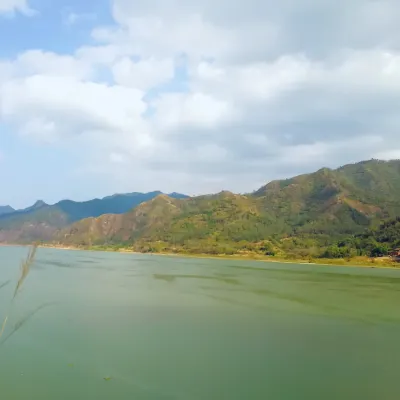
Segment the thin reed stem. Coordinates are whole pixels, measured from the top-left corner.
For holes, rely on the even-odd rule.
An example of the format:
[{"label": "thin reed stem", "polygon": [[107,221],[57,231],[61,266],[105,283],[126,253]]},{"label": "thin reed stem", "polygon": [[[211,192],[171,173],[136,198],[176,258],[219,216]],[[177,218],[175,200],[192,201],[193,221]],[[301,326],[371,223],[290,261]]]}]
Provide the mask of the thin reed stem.
[{"label": "thin reed stem", "polygon": [[13,297],[12,297],[10,305],[8,312],[5,317],[1,326],[0,335],[0,341],[2,337],[6,328],[7,324],[12,308],[14,301],[16,297],[20,291],[23,284],[30,271],[30,268],[34,261],[37,249],[37,245],[35,245],[30,248],[27,258],[22,262],[20,270],[20,275],[15,288]]}]

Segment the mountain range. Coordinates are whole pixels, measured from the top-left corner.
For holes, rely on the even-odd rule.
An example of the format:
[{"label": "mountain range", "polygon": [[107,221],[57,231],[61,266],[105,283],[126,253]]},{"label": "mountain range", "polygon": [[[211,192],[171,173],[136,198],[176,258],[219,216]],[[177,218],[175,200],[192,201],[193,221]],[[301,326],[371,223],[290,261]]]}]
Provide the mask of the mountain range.
[{"label": "mountain range", "polygon": [[81,246],[126,247],[143,252],[178,252],[220,254],[230,254],[246,252],[261,252],[265,254],[282,254],[294,256],[313,256],[340,240],[353,235],[362,234],[365,230],[379,225],[382,220],[400,216],[400,161],[370,160],[344,166],[335,170],[324,168],[313,173],[271,182],[252,193],[241,195],[225,191],[217,194],[189,198],[180,194],[166,195],[161,193],[118,195],[116,204],[104,206],[114,197],[84,203],[60,202],[53,206],[40,204],[29,211],[17,212],[0,216],[0,241],[27,242],[35,240],[48,241],[55,244]]},{"label": "mountain range", "polygon": [[375,226],[383,219],[400,215],[400,161],[389,161],[372,160],[344,166],[335,170],[324,168],[312,174],[307,174],[284,180],[273,181],[252,193],[243,195],[227,192],[184,199],[174,199],[162,194],[124,214],[101,216],[80,221],[58,232],[54,239],[60,243],[83,246],[105,246],[128,247],[138,251],[181,251],[193,253],[224,254],[253,251],[299,255],[313,255],[340,238],[362,233],[366,228]]},{"label": "mountain range", "polygon": [[[0,242],[13,243],[28,243],[34,241],[45,241],[50,240],[57,231],[77,221],[91,217],[98,217],[105,214],[122,214],[142,203],[163,193],[159,191],[147,193],[138,193],[138,192],[122,194],[117,194],[100,199],[95,199],[83,202],[79,202],[68,200],[63,200],[53,205],[48,205],[44,201],[40,200],[30,207],[22,210],[15,210],[9,206],[0,208]],[[188,196],[177,193],[172,193],[168,195],[172,198],[185,198]]]}]

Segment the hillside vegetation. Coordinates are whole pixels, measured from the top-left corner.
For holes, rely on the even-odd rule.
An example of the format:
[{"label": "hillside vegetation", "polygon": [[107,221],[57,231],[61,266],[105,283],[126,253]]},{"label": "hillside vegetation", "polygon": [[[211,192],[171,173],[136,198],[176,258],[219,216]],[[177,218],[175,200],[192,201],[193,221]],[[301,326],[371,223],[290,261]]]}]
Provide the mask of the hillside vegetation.
[{"label": "hillside vegetation", "polygon": [[377,228],[368,229],[361,234],[350,236],[342,240],[327,248],[322,255],[323,257],[330,258],[339,258],[359,256],[378,257],[383,257],[388,255],[391,250],[400,249],[400,217],[399,217],[382,222]]},{"label": "hillside vegetation", "polygon": [[69,245],[88,246],[126,247],[139,251],[156,251],[217,254],[230,254],[254,252],[273,255],[284,255],[290,257],[312,257],[319,256],[335,243],[362,234],[366,229],[376,227],[382,219],[393,218],[400,215],[400,161],[386,161],[372,160],[342,167],[336,170],[324,169],[290,179],[271,182],[253,193],[245,195],[238,195],[228,192],[185,199],[174,199],[162,194],[126,213],[85,219],[57,232],[53,242]]}]

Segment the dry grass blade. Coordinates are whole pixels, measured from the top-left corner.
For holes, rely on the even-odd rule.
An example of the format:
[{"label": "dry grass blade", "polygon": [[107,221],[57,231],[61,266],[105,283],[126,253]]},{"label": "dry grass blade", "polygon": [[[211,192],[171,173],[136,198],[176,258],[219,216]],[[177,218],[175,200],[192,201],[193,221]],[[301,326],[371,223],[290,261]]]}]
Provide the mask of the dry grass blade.
[{"label": "dry grass blade", "polygon": [[1,284],[0,285],[0,290],[5,287],[11,282],[9,281],[7,281]]},{"label": "dry grass blade", "polygon": [[[13,302],[22,286],[22,285],[29,273],[30,269],[35,257],[37,249],[37,245],[34,245],[29,251],[28,255],[25,261],[22,262],[20,276],[17,283],[11,303],[9,311],[3,321],[0,332],[0,340],[4,333],[8,320],[11,309]],[[8,284],[8,282],[5,283]]]},{"label": "dry grass blade", "polygon": [[29,274],[30,268],[34,260],[37,249],[37,246],[33,246],[30,250],[27,259],[22,263],[21,268],[21,274],[17,284],[15,290],[13,298],[15,298],[19,291],[22,286],[22,285],[28,274]]},{"label": "dry grass blade", "polygon": [[41,305],[31,312],[26,315],[16,323],[10,333],[6,336],[4,338],[0,343],[0,347],[2,345],[14,334],[26,323],[37,313],[41,310],[47,307],[53,306],[53,305],[57,303],[53,302],[51,303],[46,303]]},{"label": "dry grass blade", "polygon": [[8,316],[6,316],[2,324],[2,326],[0,332],[0,340],[2,337],[8,320]]}]

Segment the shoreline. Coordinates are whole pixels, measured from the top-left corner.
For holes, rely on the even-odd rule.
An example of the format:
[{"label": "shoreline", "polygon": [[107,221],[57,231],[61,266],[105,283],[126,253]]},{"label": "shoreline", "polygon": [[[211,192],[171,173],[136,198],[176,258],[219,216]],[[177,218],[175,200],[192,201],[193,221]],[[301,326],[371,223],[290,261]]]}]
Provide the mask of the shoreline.
[{"label": "shoreline", "polygon": [[[294,259],[265,256],[258,254],[239,254],[229,255],[225,254],[213,255],[202,253],[195,254],[166,252],[155,253],[145,252],[140,252],[125,248],[117,249],[110,248],[88,247],[70,246],[51,244],[39,244],[37,248],[46,248],[58,250],[73,251],[82,251],[101,252],[127,254],[148,255],[172,257],[190,258],[199,259],[230,260],[263,262],[268,263],[273,263],[305,265],[334,266],[339,267],[353,267],[375,269],[389,269],[400,270],[400,263],[391,262],[384,258],[379,261],[366,257],[361,257],[353,258],[348,260],[344,259],[314,259],[308,261],[304,259]],[[10,244],[1,243],[0,247],[29,247],[33,244],[18,244],[8,243]]]},{"label": "shoreline", "polygon": [[[88,247],[83,247],[59,245],[49,245],[43,244],[37,246],[40,248],[47,248],[70,251],[85,251],[114,253],[127,254],[148,255],[174,257],[202,259],[229,260],[253,261],[271,263],[314,265],[327,266],[368,268],[373,269],[379,268],[392,269],[396,270],[400,269],[400,263],[388,262],[384,259],[378,262],[371,258],[363,257],[354,258],[349,260],[341,259],[314,259],[310,262],[303,259],[288,259],[276,257],[271,257],[254,254],[242,255],[238,254],[230,255],[224,254],[216,255],[202,254],[174,253],[170,252],[150,253],[140,252],[128,249],[119,249]],[[9,246],[31,246],[29,245],[16,245]]]}]

